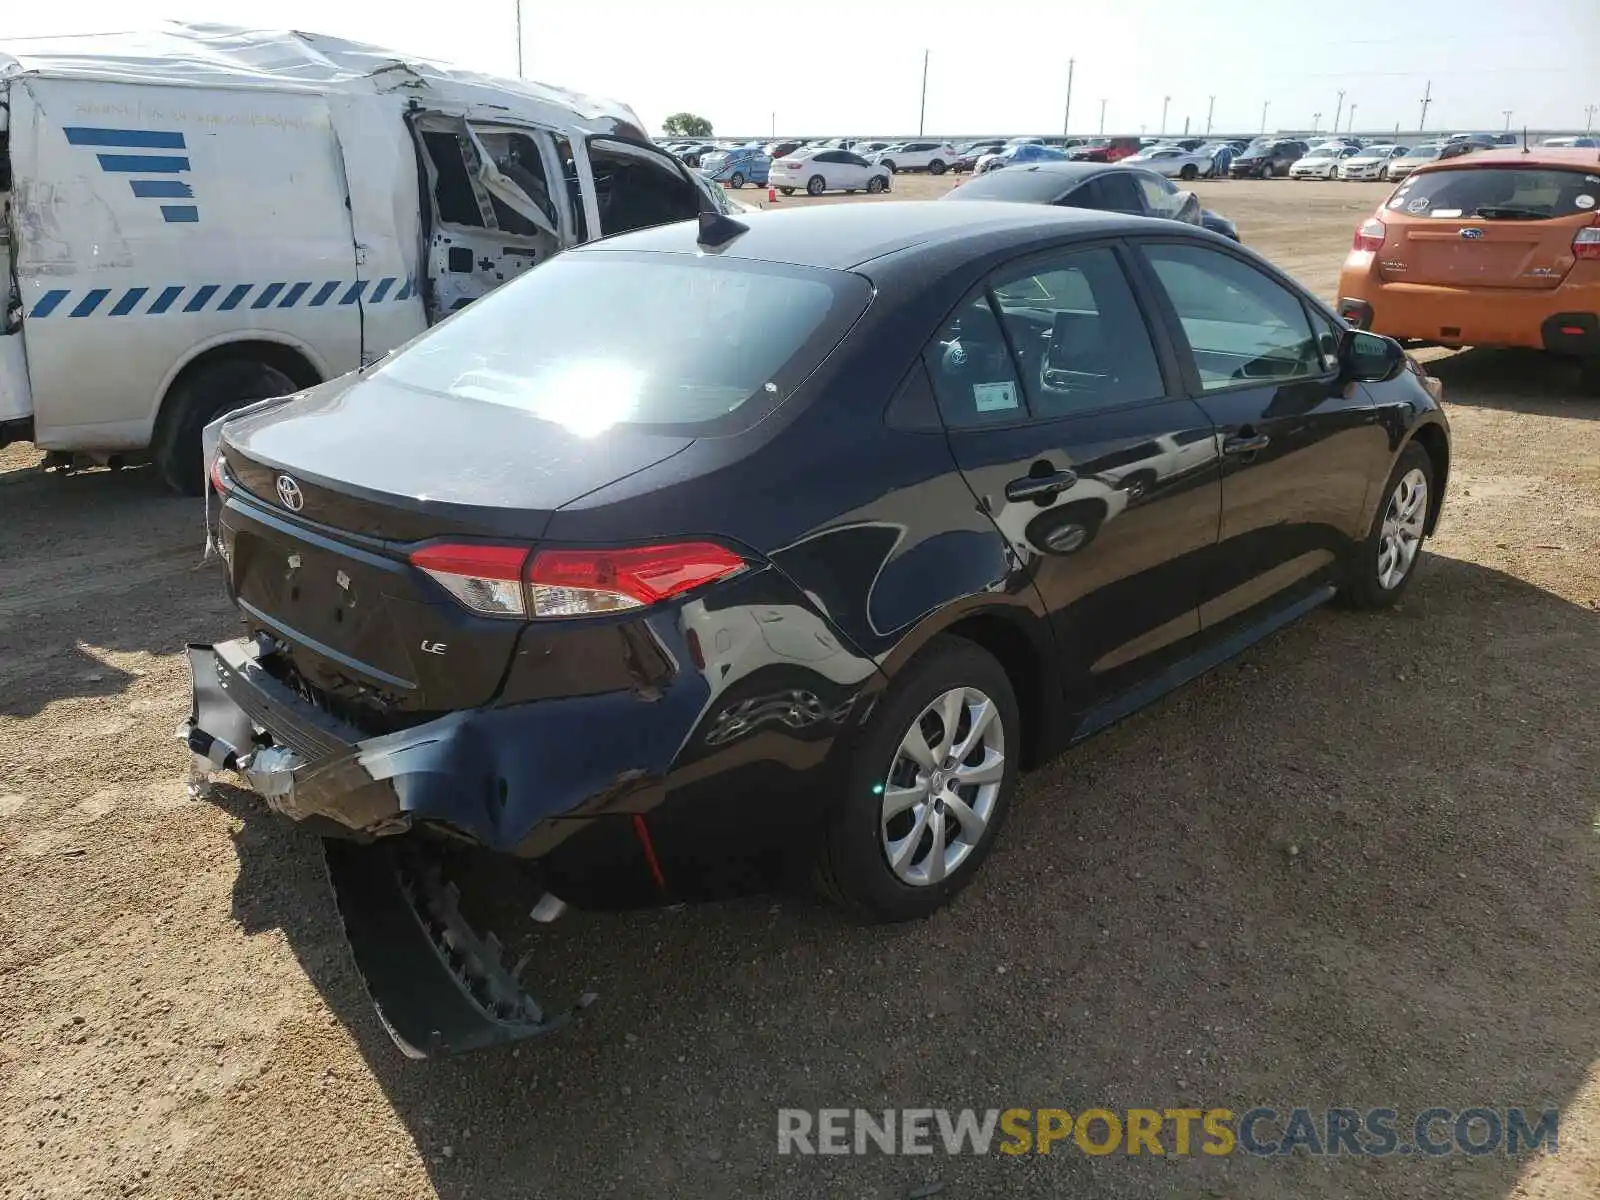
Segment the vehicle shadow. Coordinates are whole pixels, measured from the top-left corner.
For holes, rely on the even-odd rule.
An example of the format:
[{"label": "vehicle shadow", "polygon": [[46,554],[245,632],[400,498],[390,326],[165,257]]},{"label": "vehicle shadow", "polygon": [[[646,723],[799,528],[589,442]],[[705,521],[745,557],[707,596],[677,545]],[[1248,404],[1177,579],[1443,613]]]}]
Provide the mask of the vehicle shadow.
[{"label": "vehicle shadow", "polygon": [[188,640],[234,623],[218,573],[203,563],[203,503],[166,492],[153,469],[93,470],[65,476],[43,473],[33,460],[1,459],[24,464],[0,473],[0,652],[0,716],[29,716],[56,700],[78,697],[108,698],[124,692],[136,675],[114,660],[133,652],[173,653]]},{"label": "vehicle shadow", "polygon": [[1600,396],[1587,393],[1580,384],[1578,367],[1574,362],[1532,350],[1471,348],[1424,362],[1428,372],[1443,382],[1445,402],[1465,406],[1502,409],[1540,415],[1600,420]]},{"label": "vehicle shadow", "polygon": [[1430,1107],[1567,1107],[1600,1053],[1594,777],[1600,766],[1600,712],[1578,703],[1600,668],[1600,622],[1593,613],[1499,571],[1433,556],[1400,609],[1379,615],[1324,610],[1028,777],[995,857],[954,906],[917,925],[865,929],[787,893],[675,909],[571,914],[551,927],[535,969],[600,999],[571,1029],[518,1048],[418,1063],[400,1057],[370,1010],[344,947],[315,841],[234,788],[216,798],[241,820],[233,911],[246,931],[278,928],[361,1052],[425,1160],[439,1196],[907,1196],[938,1182],[941,1196],[1509,1196],[1530,1160],[1499,1155],[1373,1159],[1179,1155],[1091,1157],[1066,1144],[1051,1155],[779,1157],[777,1108],[1034,1107],[1396,1108],[1404,1142],[1414,1115]]}]

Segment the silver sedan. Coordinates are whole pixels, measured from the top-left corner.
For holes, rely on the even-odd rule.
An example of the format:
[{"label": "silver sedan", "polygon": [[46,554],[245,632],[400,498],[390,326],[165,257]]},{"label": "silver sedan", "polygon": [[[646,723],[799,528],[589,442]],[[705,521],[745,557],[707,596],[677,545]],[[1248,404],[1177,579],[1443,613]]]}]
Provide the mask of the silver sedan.
[{"label": "silver sedan", "polygon": [[1125,165],[1138,166],[1172,178],[1190,180],[1201,177],[1211,177],[1215,172],[1215,161],[1211,155],[1170,145],[1158,145],[1145,148],[1138,154],[1122,160]]}]

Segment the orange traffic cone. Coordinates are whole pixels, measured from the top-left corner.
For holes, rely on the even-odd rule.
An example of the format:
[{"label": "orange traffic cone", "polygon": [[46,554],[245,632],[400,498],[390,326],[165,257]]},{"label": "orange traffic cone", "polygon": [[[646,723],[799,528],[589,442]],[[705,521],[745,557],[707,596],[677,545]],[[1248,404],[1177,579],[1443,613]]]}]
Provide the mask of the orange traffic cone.
[{"label": "orange traffic cone", "polygon": [[776,190],[775,187],[769,186],[767,190],[767,201],[769,204],[777,202]]}]

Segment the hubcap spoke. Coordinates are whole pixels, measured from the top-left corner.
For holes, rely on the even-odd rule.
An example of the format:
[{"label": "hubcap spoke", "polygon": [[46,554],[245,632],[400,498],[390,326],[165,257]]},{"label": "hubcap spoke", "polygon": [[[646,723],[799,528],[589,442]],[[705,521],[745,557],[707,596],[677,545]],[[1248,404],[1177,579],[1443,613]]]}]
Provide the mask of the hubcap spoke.
[{"label": "hubcap spoke", "polygon": [[947,813],[954,818],[959,827],[960,839],[970,845],[974,845],[980,839],[987,824],[986,820],[975,811],[960,797],[952,791],[943,797]]},{"label": "hubcap spoke", "polygon": [[907,810],[928,797],[928,783],[926,777],[919,776],[914,787],[887,787],[884,792],[882,814],[885,821]]},{"label": "hubcap spoke", "polygon": [[982,738],[989,725],[995,718],[996,708],[992,701],[985,699],[981,703],[971,707],[971,728],[958,746],[952,751],[951,756],[958,764],[965,761]]},{"label": "hubcap spoke", "polygon": [[944,878],[946,869],[945,858],[946,849],[945,840],[945,818],[943,813],[935,811],[930,818],[929,825],[932,832],[932,845],[926,860],[926,875],[929,883],[938,882]]},{"label": "hubcap spoke", "polygon": [[973,766],[959,766],[953,773],[955,780],[962,784],[973,784],[977,785],[998,783],[1002,780],[1004,773],[1004,756],[999,752],[989,748],[979,763]]},{"label": "hubcap spoke", "polygon": [[934,750],[928,743],[922,731],[921,722],[917,721],[902,739],[900,750],[925,772],[931,772],[938,766]]},{"label": "hubcap spoke", "polygon": [[891,866],[897,873],[903,875],[908,872],[923,834],[927,829],[932,811],[932,805],[924,805],[920,809],[911,832],[903,839],[889,844]]},{"label": "hubcap spoke", "polygon": [[942,697],[939,714],[943,727],[939,743],[934,751],[936,760],[941,763],[947,758],[953,746],[965,697],[963,689],[954,689]]}]

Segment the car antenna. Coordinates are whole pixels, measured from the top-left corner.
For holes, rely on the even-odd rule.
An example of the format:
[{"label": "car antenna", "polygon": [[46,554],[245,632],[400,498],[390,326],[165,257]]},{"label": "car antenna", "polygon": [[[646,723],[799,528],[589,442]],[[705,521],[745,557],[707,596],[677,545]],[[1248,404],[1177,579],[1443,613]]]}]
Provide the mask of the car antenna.
[{"label": "car antenna", "polygon": [[1529,147],[1527,126],[1524,124],[1523,131],[1523,154],[1530,154],[1531,152]]},{"label": "car antenna", "polygon": [[715,210],[704,208],[698,213],[698,231],[696,240],[698,245],[715,248],[723,246],[749,230],[749,226]]}]

